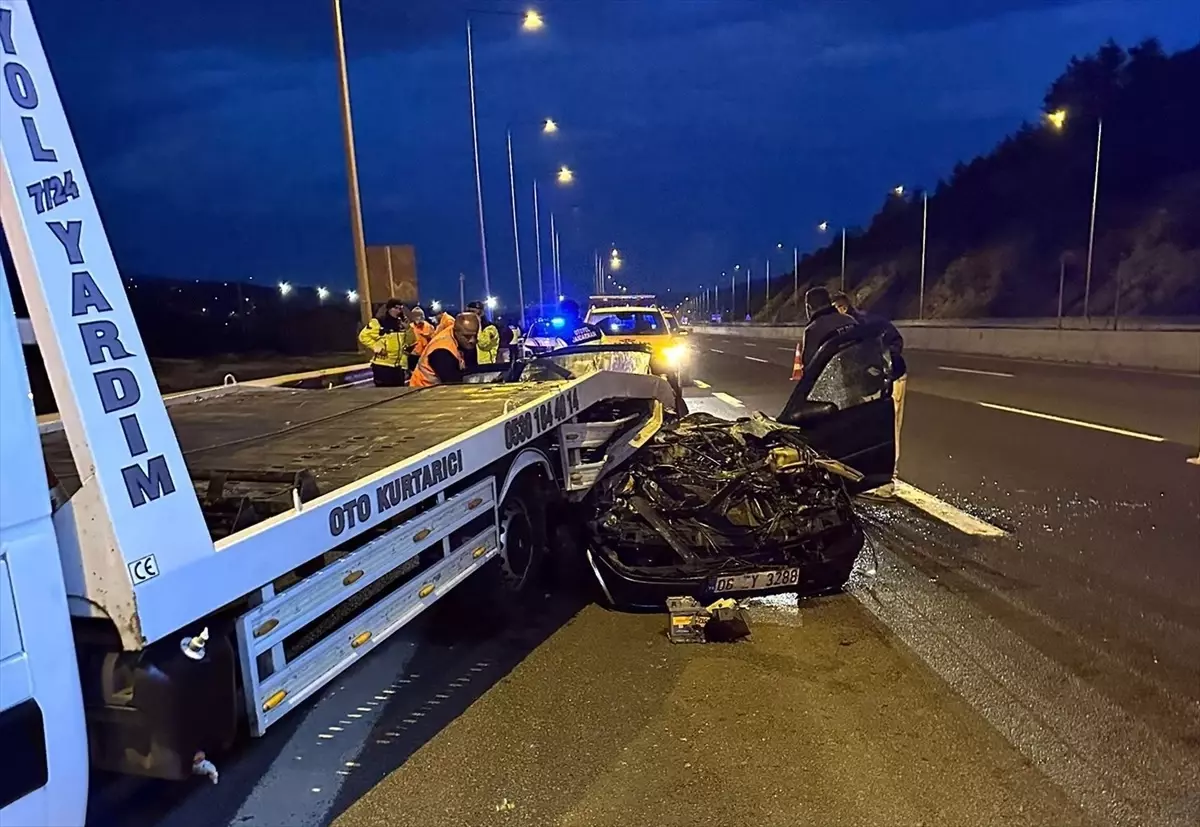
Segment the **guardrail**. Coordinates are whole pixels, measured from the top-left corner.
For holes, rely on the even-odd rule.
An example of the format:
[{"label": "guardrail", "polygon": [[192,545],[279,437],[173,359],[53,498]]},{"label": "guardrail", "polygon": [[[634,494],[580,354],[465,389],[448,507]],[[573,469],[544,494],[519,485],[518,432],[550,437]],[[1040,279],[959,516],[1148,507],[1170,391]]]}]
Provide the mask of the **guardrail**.
[{"label": "guardrail", "polygon": [[[1156,370],[1200,376],[1200,321],[1175,319],[1131,320],[1114,331],[1110,320],[1073,320],[1074,326],[1057,327],[1058,319],[1040,319],[896,321],[896,326],[905,338],[905,346],[910,349]],[[696,330],[724,335],[798,341],[803,329],[801,325],[788,325],[741,323],[696,325]]]}]

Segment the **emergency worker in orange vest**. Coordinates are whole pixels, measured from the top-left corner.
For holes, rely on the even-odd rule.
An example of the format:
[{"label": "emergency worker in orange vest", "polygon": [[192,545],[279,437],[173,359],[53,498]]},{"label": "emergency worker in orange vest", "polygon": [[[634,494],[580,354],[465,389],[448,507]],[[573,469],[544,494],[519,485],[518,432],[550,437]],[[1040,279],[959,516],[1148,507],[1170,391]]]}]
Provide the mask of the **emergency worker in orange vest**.
[{"label": "emergency worker in orange vest", "polygon": [[476,349],[480,328],[480,317],[474,313],[466,312],[455,317],[452,327],[442,328],[434,335],[418,361],[409,383],[412,388],[423,388],[461,382],[465,371],[477,363]]},{"label": "emergency worker in orange vest", "polygon": [[407,355],[409,372],[414,371],[421,355],[427,347],[435,332],[434,326],[426,320],[424,311],[418,306],[409,311],[409,326],[405,333],[404,345]]}]

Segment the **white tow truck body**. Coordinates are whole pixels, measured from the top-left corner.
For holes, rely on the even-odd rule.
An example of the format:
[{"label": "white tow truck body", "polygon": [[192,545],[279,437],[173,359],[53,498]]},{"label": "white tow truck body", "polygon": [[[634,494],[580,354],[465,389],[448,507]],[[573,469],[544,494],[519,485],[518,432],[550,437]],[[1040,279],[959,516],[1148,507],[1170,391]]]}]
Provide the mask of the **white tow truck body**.
[{"label": "white tow truck body", "polygon": [[0,315],[2,430],[0,597],[0,725],[44,758],[41,768],[1,782],[0,824],[81,824],[87,789],[87,756],[95,766],[169,779],[206,771],[245,720],[254,736],[264,731],[474,572],[490,565],[516,601],[526,581],[514,568],[511,536],[543,536],[547,501],[577,499],[653,434],[674,396],[659,378],[604,370],[547,381],[465,385],[424,390],[360,388],[305,390],[269,382],[234,384],[164,398],[159,392],[26,0],[0,0],[0,40],[5,82],[0,92],[0,221],[36,340],[60,413],[37,423],[6,271]]}]

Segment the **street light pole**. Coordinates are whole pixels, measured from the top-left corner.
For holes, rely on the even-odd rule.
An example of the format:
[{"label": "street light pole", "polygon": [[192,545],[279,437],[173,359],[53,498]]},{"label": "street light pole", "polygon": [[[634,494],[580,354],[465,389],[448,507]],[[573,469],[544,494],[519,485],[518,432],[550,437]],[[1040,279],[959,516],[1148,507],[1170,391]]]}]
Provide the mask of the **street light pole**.
[{"label": "street light pole", "polygon": [[919,301],[918,320],[923,319],[925,288],[926,266],[927,234],[928,204],[928,199],[927,192],[923,192],[923,212],[921,258],[919,290]]},{"label": "street light pole", "polygon": [[768,255],[766,263],[766,288],[764,304],[764,309],[766,309],[766,305],[769,304],[770,296],[770,256]]},{"label": "street light pole", "polygon": [[466,308],[465,293],[465,274],[460,272],[459,281],[459,288],[460,300],[459,311],[460,313],[465,312]]},{"label": "street light pole", "polygon": [[841,257],[841,273],[840,278],[841,288],[844,293],[846,286],[846,228],[843,226],[842,234]]},{"label": "street light pole", "polygon": [[360,319],[365,326],[371,319],[370,294],[361,201],[358,178],[349,91],[348,69],[345,47],[341,7],[341,0],[334,0],[333,4],[341,109],[341,116],[348,186],[350,218],[355,261],[357,290],[360,300]]},{"label": "street light pole", "polygon": [[482,194],[481,175],[475,91],[473,45],[471,21],[468,16],[466,25],[470,104],[476,185],[477,205],[481,250],[482,272],[485,296],[491,295],[487,253]]},{"label": "street light pole", "polygon": [[553,296],[559,295],[557,270],[556,225],[554,212],[550,212],[550,230],[551,252],[552,282]]},{"label": "street light pole", "polygon": [[517,201],[513,160],[511,130],[507,130],[506,134],[508,162],[509,170],[514,239],[514,247],[518,293],[518,298],[520,306],[520,324],[523,331],[526,326],[525,305],[519,241]]},{"label": "street light pole", "polygon": [[1084,312],[1085,318],[1090,319],[1090,287],[1092,274],[1094,241],[1101,153],[1103,119],[1098,119],[1093,189],[1085,281]]},{"label": "street light pole", "polygon": [[540,215],[538,199],[538,185],[535,179],[533,185],[533,197],[536,259],[538,281],[539,315],[544,312],[545,305],[544,290],[544,281],[540,239]]},{"label": "street light pole", "polygon": [[553,237],[554,247],[554,261],[556,286],[555,291],[556,297],[563,294],[561,271],[560,248],[560,235],[556,230]]},{"label": "street light pole", "polygon": [[794,287],[793,291],[794,295],[793,301],[799,302],[798,287],[798,246],[794,246],[793,254],[794,252],[794,265]]},{"label": "street light pole", "polygon": [[746,272],[747,273],[746,278],[746,314],[747,320],[751,315],[751,268],[748,264]]}]

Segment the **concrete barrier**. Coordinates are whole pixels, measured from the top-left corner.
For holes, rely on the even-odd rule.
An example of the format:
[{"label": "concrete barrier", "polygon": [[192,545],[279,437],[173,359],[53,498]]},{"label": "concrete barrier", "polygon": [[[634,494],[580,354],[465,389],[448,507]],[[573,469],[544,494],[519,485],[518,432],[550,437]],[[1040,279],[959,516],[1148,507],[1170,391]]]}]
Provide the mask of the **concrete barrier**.
[{"label": "concrete barrier", "polygon": [[[1150,325],[1137,329],[1107,330],[1041,328],[1028,326],[1004,327],[991,320],[986,326],[940,321],[936,324],[896,322],[909,349],[1157,370],[1200,376],[1200,326],[1172,325],[1159,329]],[[798,326],[750,325],[697,325],[697,331],[722,335],[797,341],[803,328]]]}]

